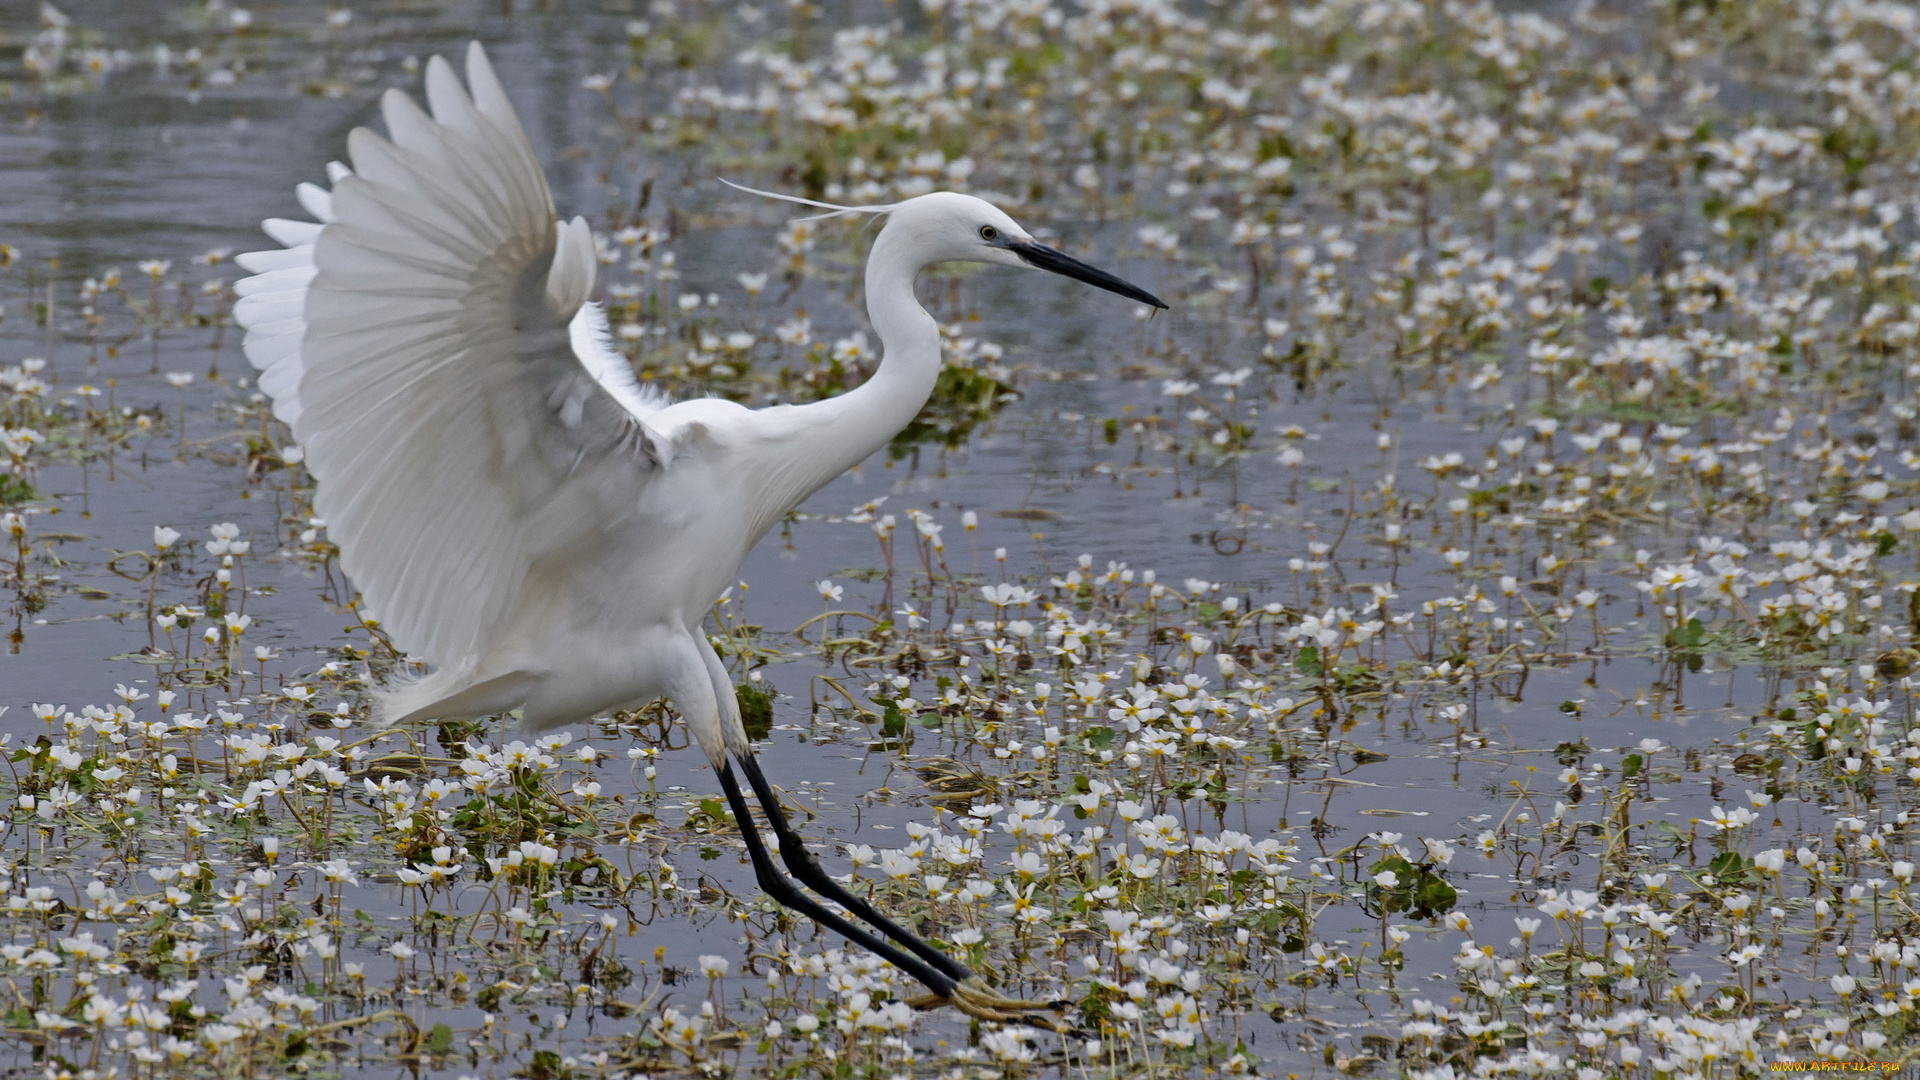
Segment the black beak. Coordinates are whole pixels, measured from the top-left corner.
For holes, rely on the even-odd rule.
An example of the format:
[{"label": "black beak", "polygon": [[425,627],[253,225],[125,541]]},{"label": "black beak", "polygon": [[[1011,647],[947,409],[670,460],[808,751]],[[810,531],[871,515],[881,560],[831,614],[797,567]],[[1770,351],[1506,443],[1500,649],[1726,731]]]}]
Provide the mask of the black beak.
[{"label": "black beak", "polygon": [[1007,248],[1032,267],[1057,273],[1160,309],[1167,309],[1168,305],[1152,294],[1113,275],[1082,262],[1056,249],[1030,241],[1011,241],[1006,244]]}]

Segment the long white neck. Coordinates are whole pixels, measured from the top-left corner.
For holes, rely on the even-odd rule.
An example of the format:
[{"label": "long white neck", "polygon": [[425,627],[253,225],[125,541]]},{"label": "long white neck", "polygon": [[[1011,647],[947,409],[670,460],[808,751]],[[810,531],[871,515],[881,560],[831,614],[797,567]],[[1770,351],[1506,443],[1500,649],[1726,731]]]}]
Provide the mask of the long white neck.
[{"label": "long white neck", "polygon": [[912,252],[911,234],[899,228],[882,229],[866,262],[865,286],[868,315],[882,346],[882,360],[871,377],[843,395],[794,409],[803,420],[800,451],[777,466],[778,476],[769,478],[779,490],[776,500],[785,510],[881,449],[918,414],[932,392],[942,365],[938,326],[914,296],[914,280],[926,263]]}]

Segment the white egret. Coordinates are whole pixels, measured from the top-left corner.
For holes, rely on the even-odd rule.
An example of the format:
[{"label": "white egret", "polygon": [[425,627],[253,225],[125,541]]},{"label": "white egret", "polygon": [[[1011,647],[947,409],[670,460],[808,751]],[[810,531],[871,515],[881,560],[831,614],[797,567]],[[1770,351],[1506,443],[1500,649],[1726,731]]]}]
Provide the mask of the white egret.
[{"label": "white egret", "polygon": [[[955,260],[1044,268],[1161,308],[1155,296],[1039,243],[998,208],[965,194],[935,193],[864,211],[888,215],[866,264],[867,310],[885,353],[863,385],[828,401],[751,410],[720,398],[672,402],[641,384],[610,342],[603,308],[590,300],[599,260],[585,220],[558,221],[540,165],[479,44],[468,48],[466,88],[442,57],[429,62],[424,81],[431,117],[397,89],[381,99],[388,137],[358,127],[347,138],[351,166],[330,165],[331,191],[303,183],[296,194],[315,222],[270,219],[262,227],[284,249],[246,254],[235,317],[246,328],[245,351],[318,484],[315,500],[346,571],[397,644],[432,664],[430,674],[374,692],[381,723],[477,717],[520,709],[526,726],[542,729],[670,697],[718,774],[764,891],[897,965],[933,991],[916,1004],[952,1003],[978,1018],[1011,1019],[1050,1007],[1000,996],[958,963],[836,884],[803,846],[759,766],[740,719],[734,685],[701,627],[753,544],[807,496],[884,446],[924,406],[942,366],[938,326],[913,296],[913,280],[928,265]],[[758,835],[732,766],[738,763],[775,833],[786,877]],[[794,877],[865,924],[861,926],[799,889]]]}]

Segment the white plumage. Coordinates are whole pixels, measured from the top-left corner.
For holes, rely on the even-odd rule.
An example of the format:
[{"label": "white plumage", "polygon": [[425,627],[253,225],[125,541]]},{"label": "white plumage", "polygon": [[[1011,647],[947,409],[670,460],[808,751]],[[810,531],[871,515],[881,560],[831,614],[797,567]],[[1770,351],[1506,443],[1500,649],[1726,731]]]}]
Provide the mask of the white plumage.
[{"label": "white plumage", "polygon": [[[248,330],[244,347],[280,417],[291,425],[319,485],[315,506],[341,549],[344,567],[398,643],[435,663],[435,673],[385,696],[381,718],[395,721],[484,681],[504,678],[515,688],[491,700],[450,703],[450,712],[467,716],[521,705],[510,698],[552,674],[539,664],[486,668],[530,600],[524,594],[536,558],[599,531],[601,544],[626,531],[656,464],[643,456],[661,443],[646,427],[667,403],[639,386],[625,360],[608,347],[603,312],[588,302],[598,261],[584,220],[558,225],[536,160],[484,55],[476,50],[470,62],[471,99],[443,60],[436,58],[426,74],[432,119],[398,91],[382,99],[391,142],[361,128],[348,138],[354,168],[334,167],[332,193],[303,183],[299,201],[320,223],[269,221],[265,230],[288,249],[245,255],[237,318]],[[591,511],[586,519],[561,517],[568,506]],[[563,722],[574,715],[540,715],[531,722]]]},{"label": "white plumage", "polygon": [[778,874],[752,828],[742,830],[763,885],[778,898],[886,956],[974,1015],[1005,1019],[1031,1008],[981,988],[969,973],[825,878],[778,811],[740,723],[732,682],[700,627],[754,542],[803,498],[883,446],[923,405],[941,368],[938,328],[913,297],[913,278],[931,262],[965,260],[1046,268],[1164,308],[1149,294],[1037,243],[1004,213],[973,197],[939,192],[891,206],[867,264],[868,311],[885,349],[877,373],[854,391],[820,403],[752,410],[714,398],[672,403],[640,383],[610,341],[604,311],[591,300],[598,261],[585,220],[558,221],[538,162],[482,49],[469,47],[466,89],[441,57],[426,66],[430,116],[399,90],[381,99],[388,137],[358,128],[348,136],[350,166],[330,165],[331,191],[303,183],[295,194],[314,222],[271,219],[263,228],[283,248],[244,255],[236,317],[246,330],[244,349],[317,482],[316,504],[348,574],[398,645],[432,664],[431,673],[377,692],[381,722],[474,717],[520,709],[528,726],[556,725],[670,696],[712,762],[743,826],[751,825],[728,756],[741,763],[776,830],[789,868],[909,952],[824,909]]}]

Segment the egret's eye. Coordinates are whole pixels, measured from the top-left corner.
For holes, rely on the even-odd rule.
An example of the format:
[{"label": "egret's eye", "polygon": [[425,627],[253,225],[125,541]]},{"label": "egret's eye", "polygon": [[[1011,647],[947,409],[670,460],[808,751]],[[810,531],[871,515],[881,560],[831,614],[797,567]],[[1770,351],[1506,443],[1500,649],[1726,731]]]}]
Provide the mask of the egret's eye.
[{"label": "egret's eye", "polygon": [[997,239],[999,235],[998,229],[991,225],[982,225],[979,230],[979,234],[983,240],[991,242]]}]

